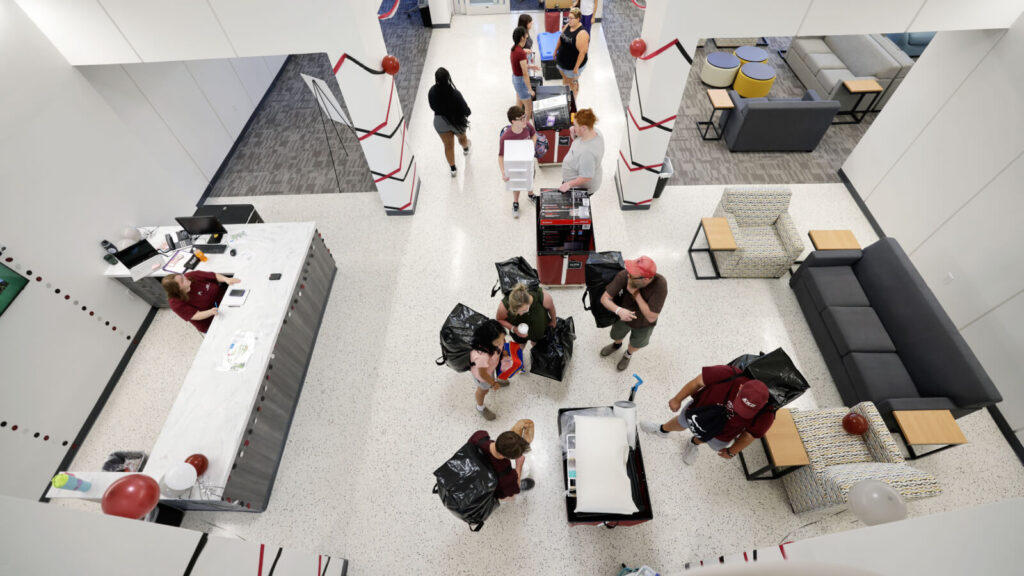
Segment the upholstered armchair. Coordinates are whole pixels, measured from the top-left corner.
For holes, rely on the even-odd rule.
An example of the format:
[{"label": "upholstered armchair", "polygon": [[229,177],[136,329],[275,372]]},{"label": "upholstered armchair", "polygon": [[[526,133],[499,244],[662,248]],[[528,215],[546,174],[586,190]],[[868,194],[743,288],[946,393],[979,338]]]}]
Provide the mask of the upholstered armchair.
[{"label": "upholstered armchair", "polygon": [[[792,416],[809,458],[810,464],[785,476],[783,482],[793,510],[798,513],[841,506],[845,504],[849,490],[862,479],[878,479],[888,483],[908,500],[935,496],[941,493],[941,488],[935,478],[906,464],[900,451],[875,406],[870,402],[861,402],[853,407],[802,411],[792,410]],[[842,419],[850,410],[867,418],[869,429],[863,436],[849,434],[842,428]]]},{"label": "upholstered armchair", "polygon": [[787,187],[757,186],[753,187],[730,187],[726,188],[713,216],[726,218],[737,246],[736,251],[716,251],[712,253],[721,277],[768,278],[777,278],[786,273],[805,248],[788,212],[791,193]]}]

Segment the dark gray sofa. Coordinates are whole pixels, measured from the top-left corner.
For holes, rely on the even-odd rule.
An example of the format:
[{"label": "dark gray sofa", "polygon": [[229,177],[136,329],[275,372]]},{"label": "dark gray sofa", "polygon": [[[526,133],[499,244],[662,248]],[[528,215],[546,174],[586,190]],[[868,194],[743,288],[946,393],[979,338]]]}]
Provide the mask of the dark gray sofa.
[{"label": "dark gray sofa", "polygon": [[825,134],[840,106],[839,101],[823,100],[812,90],[808,90],[802,98],[783,99],[765,98],[743,98],[731,89],[729,93],[735,108],[722,113],[719,128],[730,151],[813,151]]},{"label": "dark gray sofa", "polygon": [[814,251],[792,276],[790,283],[844,402],[850,406],[866,400],[875,404],[891,430],[897,430],[893,410],[950,410],[956,418],[1001,401],[1001,396],[969,347],[896,240],[884,238],[862,250]]}]

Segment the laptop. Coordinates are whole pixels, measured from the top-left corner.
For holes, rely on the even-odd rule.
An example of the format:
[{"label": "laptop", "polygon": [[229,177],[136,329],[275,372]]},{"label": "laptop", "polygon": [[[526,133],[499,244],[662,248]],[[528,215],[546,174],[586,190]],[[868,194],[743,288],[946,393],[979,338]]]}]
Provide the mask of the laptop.
[{"label": "laptop", "polygon": [[164,260],[148,240],[142,240],[114,254],[115,258],[129,270],[132,280],[136,282],[160,269]]}]

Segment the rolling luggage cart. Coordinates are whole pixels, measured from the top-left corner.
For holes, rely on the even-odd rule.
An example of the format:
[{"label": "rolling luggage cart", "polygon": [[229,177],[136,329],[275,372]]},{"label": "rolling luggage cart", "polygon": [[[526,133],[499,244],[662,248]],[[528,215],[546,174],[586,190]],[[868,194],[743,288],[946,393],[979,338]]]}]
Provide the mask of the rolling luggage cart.
[{"label": "rolling luggage cart", "polygon": [[572,116],[576,111],[576,106],[571,91],[568,86],[558,85],[540,86],[536,91],[536,101],[534,107],[534,126],[538,133],[544,135],[549,143],[549,151],[537,160],[540,165],[558,164],[562,163],[572,143],[570,131],[572,124]]},{"label": "rolling luggage cart", "polygon": [[588,257],[595,249],[589,198],[585,190],[571,190],[565,194],[556,189],[540,189],[537,210],[537,268],[541,283],[547,285],[585,285],[585,264]]}]

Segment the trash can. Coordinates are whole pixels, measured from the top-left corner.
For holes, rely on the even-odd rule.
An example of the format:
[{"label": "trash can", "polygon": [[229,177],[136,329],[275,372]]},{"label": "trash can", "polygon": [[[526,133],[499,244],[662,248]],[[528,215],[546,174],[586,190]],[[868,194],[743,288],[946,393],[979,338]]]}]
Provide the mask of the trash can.
[{"label": "trash can", "polygon": [[421,17],[422,22],[424,27],[431,28],[432,26],[432,21],[429,9],[429,0],[418,0],[418,6]]},{"label": "trash can", "polygon": [[669,178],[674,174],[672,162],[670,158],[666,157],[664,160],[656,185],[653,197],[657,198],[661,197]]}]

